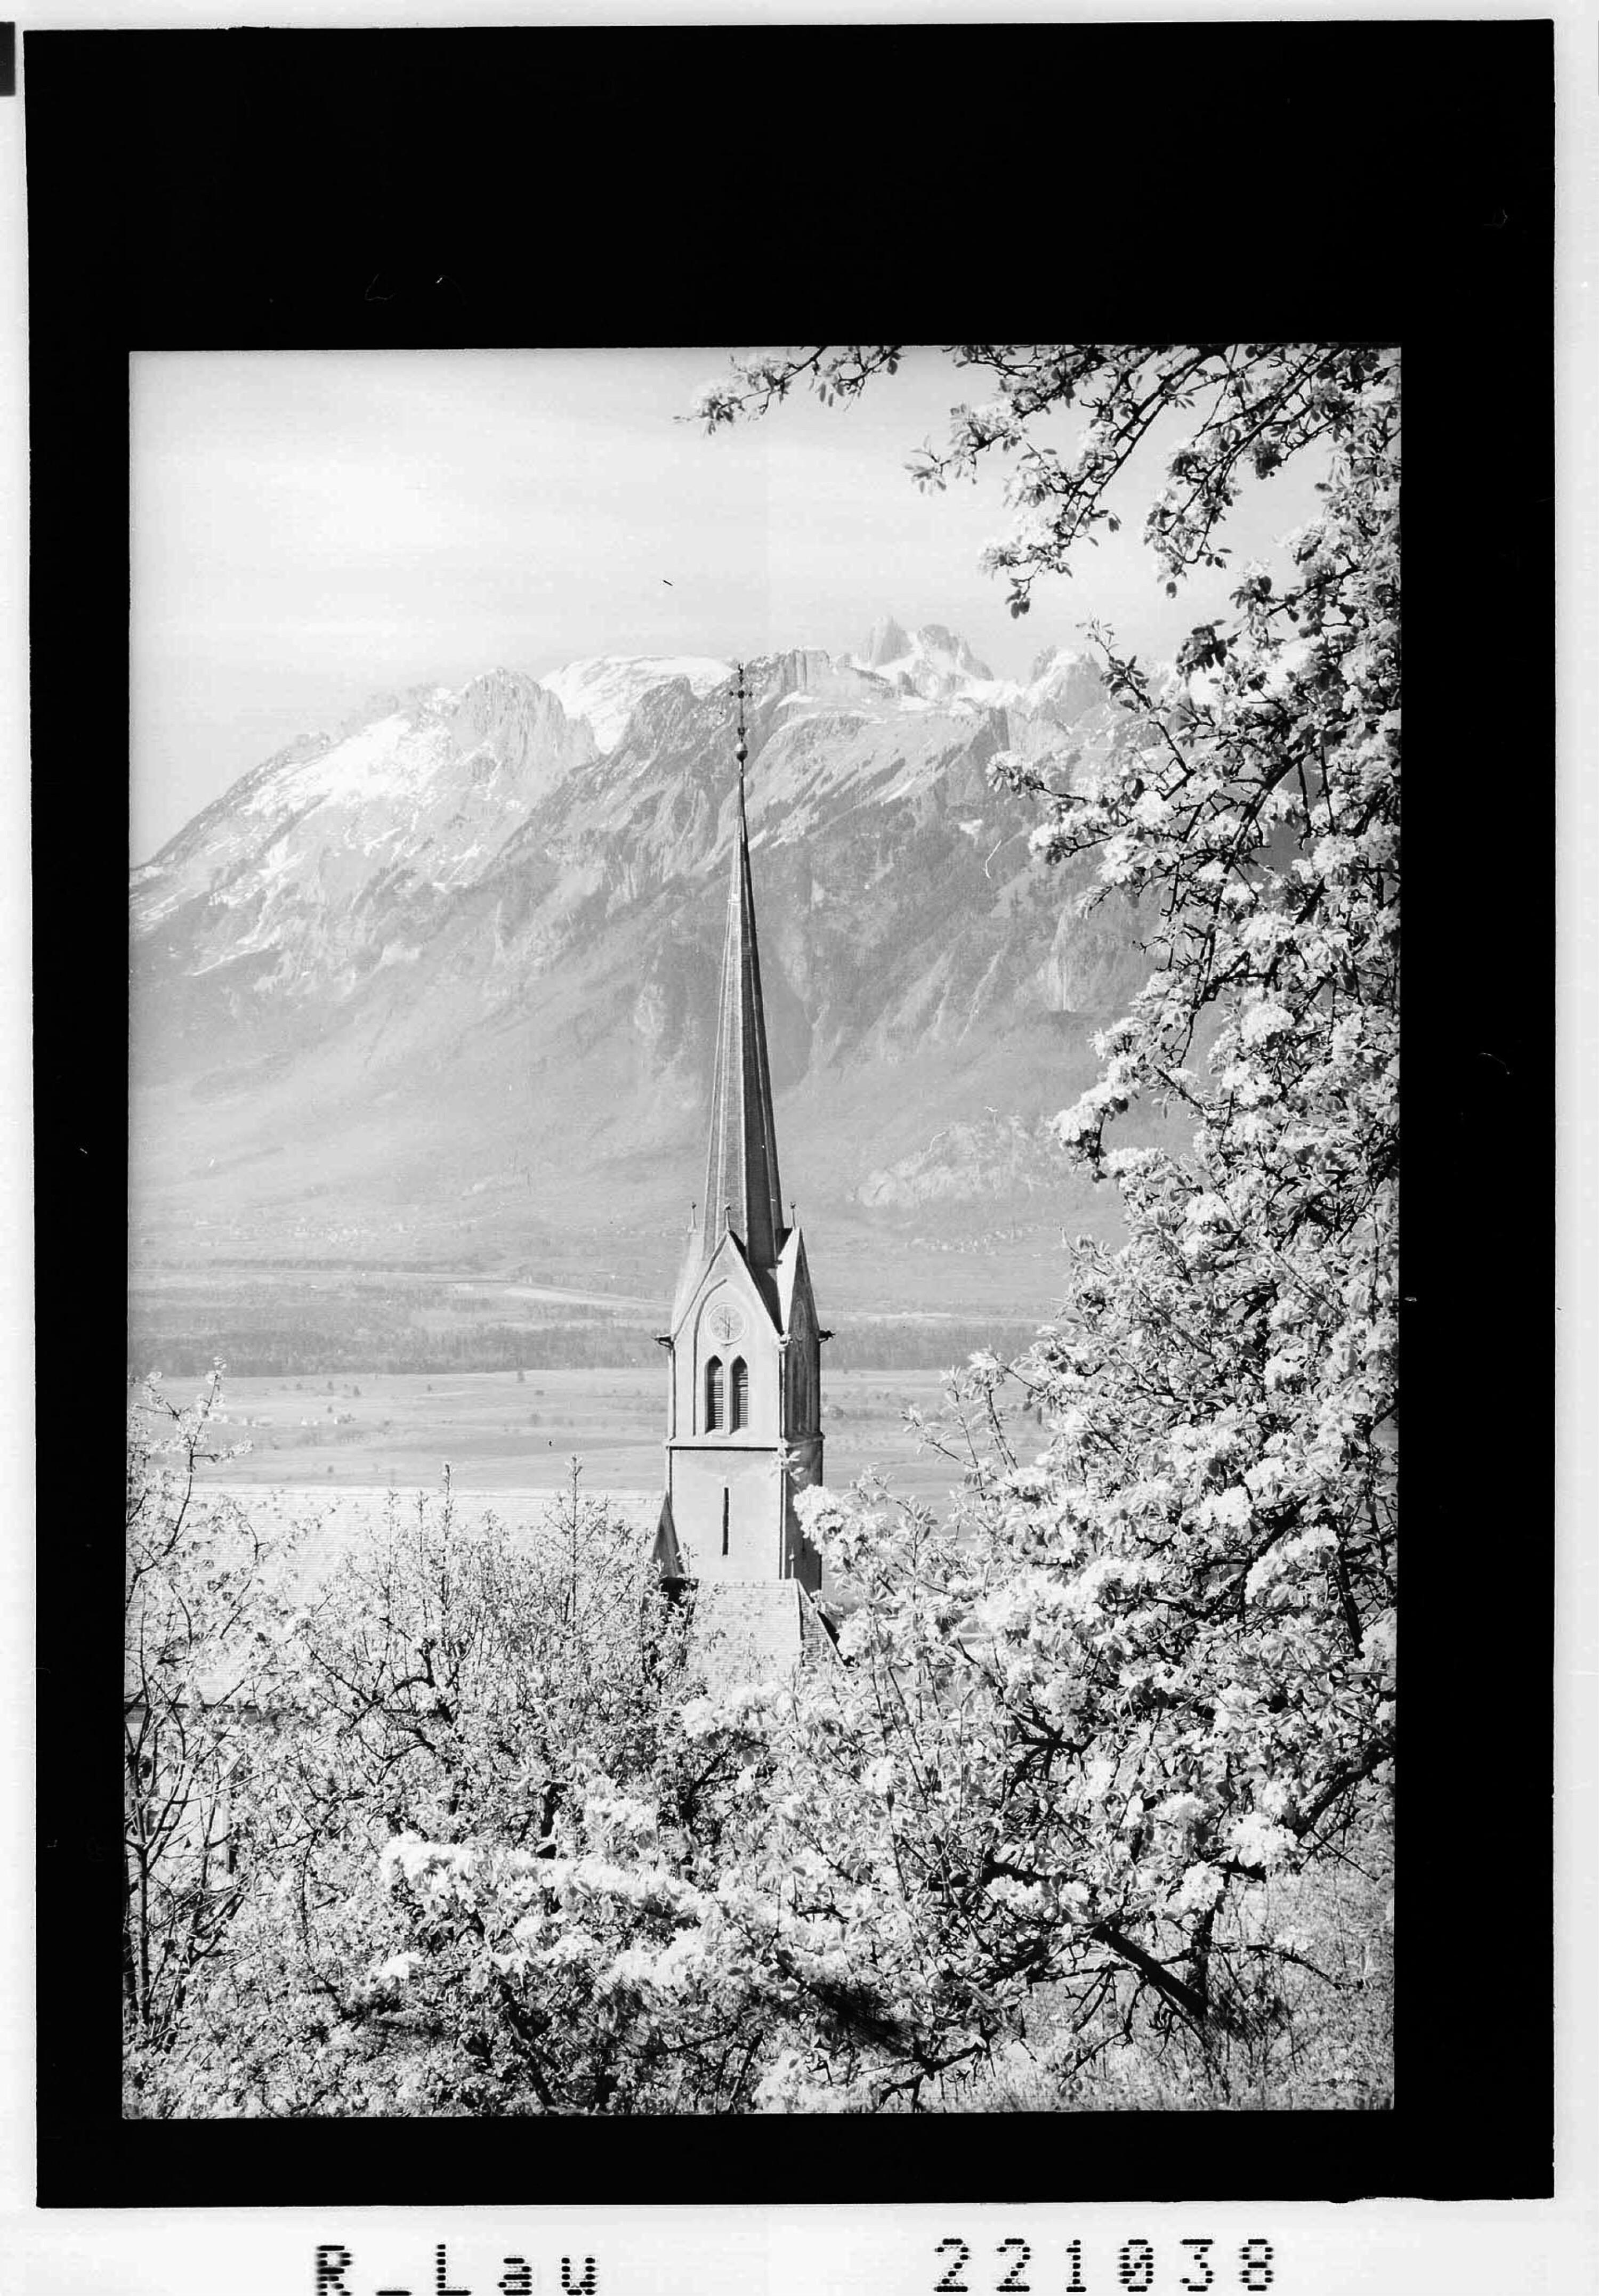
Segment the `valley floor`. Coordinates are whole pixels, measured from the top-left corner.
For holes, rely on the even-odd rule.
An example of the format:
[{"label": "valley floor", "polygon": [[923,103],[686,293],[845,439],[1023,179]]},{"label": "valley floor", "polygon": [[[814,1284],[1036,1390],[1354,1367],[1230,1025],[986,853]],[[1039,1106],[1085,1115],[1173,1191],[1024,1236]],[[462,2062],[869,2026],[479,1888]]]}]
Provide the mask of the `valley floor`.
[{"label": "valley floor", "polygon": [[[231,1485],[437,1491],[448,1460],[457,1494],[534,1492],[565,1486],[573,1454],[582,1458],[584,1485],[591,1491],[655,1493],[663,1488],[664,1380],[639,1370],[564,1369],[530,1372],[342,1374],[326,1378],[228,1377],[212,1426],[218,1439],[251,1447],[210,1470],[210,1478]],[[943,1389],[939,1372],[844,1370],[824,1379],[825,1477],[829,1485],[842,1488],[870,1465],[882,1469],[897,1492],[937,1504],[958,1479],[951,1462],[921,1450],[902,1422],[906,1406],[935,1410]],[[199,1382],[176,1377],[163,1385],[180,1404]]]}]

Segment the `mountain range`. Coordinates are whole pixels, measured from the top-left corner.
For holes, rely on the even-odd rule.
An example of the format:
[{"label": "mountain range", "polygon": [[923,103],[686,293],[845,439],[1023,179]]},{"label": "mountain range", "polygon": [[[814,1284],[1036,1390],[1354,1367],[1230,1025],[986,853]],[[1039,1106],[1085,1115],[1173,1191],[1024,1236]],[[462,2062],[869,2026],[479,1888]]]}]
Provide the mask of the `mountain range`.
[{"label": "mountain range", "polygon": [[[533,677],[511,669],[378,696],[344,726],[301,739],[244,775],[131,875],[132,1257],[136,1282],[268,1265],[440,1267],[664,1293],[701,1169],[725,877],[734,800],[732,664],[717,659],[598,656]],[[883,620],[853,655],[796,648],[748,663],[748,811],[783,1178],[802,1202],[824,1308],[888,1314],[1011,1303],[1026,1316],[1049,1312],[1049,1253],[1060,1226],[1106,1229],[1109,1209],[1066,1171],[1042,1126],[1092,1074],[1092,1030],[1123,1007],[1148,969],[1129,915],[1076,913],[1082,880],[1031,857],[1032,808],[990,787],[985,767],[1001,749],[1047,759],[1056,785],[1090,777],[1117,722],[1091,660],[1059,647],[1041,652],[1026,681],[996,679],[955,632]],[[947,1251],[984,1237],[955,1282]]]}]

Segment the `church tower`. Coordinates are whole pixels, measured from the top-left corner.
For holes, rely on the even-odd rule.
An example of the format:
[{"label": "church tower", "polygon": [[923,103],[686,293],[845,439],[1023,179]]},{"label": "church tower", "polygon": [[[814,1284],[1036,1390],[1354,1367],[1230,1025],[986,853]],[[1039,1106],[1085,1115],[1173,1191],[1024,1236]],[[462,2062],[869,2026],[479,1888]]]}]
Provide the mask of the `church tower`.
[{"label": "church tower", "polygon": [[[717,1021],[705,1196],[689,1232],[667,1333],[662,1336],[669,1356],[666,1492],[655,1554],[664,1577],[695,1580],[703,1603],[711,1589],[749,1588],[750,1600],[721,1608],[769,1611],[779,1647],[812,1639],[806,1620],[821,1578],[820,1557],[802,1534],[793,1505],[795,1491],[822,1480],[820,1357],[821,1343],[801,1230],[784,1222],[765,1031],[745,800],[744,679],[738,668],[738,789]],[[753,1591],[763,1586],[774,1594],[762,1603]]]}]

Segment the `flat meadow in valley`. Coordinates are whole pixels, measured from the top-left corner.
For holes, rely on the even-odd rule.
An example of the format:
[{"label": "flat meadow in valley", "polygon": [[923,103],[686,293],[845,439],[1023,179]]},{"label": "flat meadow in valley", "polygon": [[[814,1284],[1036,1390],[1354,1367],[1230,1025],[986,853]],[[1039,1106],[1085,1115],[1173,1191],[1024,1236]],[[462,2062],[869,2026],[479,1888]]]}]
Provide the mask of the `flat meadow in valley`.
[{"label": "flat meadow in valley", "polygon": [[[446,1460],[458,1494],[553,1489],[565,1484],[572,1456],[582,1458],[584,1485],[591,1491],[659,1493],[664,1478],[664,1380],[642,1370],[572,1368],[517,1372],[342,1374],[321,1378],[227,1377],[218,1437],[251,1448],[207,1472],[231,1485],[438,1490]],[[935,1370],[842,1370],[823,1378],[826,1481],[841,1488],[870,1465],[884,1471],[894,1490],[937,1504],[959,1478],[951,1462],[920,1449],[902,1416],[909,1405],[930,1414],[941,1400],[942,1375]],[[174,1401],[184,1402],[200,1382],[177,1376],[162,1384]]]}]

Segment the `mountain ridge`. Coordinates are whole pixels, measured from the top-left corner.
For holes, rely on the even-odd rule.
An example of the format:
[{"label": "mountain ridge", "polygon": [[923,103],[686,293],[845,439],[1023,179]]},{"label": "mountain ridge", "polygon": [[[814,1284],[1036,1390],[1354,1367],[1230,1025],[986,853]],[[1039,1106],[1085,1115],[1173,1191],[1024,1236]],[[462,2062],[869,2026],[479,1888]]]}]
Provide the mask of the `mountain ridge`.
[{"label": "mountain ridge", "polygon": [[[374,697],[379,714],[334,734],[305,735],[249,772],[132,874],[135,1258],[193,1259],[202,1244],[268,1255],[350,1248],[375,1254],[479,1234],[486,1252],[521,1264],[601,1221],[622,1236],[638,1289],[672,1256],[663,1222],[697,1179],[721,926],[722,870],[734,821],[731,669],[713,655],[589,657],[537,679],[514,670]],[[1092,1074],[1091,1031],[1140,985],[1145,967],[1132,918],[1074,914],[1082,878],[1044,872],[1030,857],[1031,808],[988,781],[999,750],[1050,757],[1059,776],[1084,781],[1115,734],[1116,714],[1083,656],[1046,648],[1026,681],[1001,681],[943,624],[910,631],[886,617],[853,657],[795,646],[749,662],[747,802],[784,1168],[884,1259],[903,1214],[989,1219],[985,1193],[1051,1201],[1050,1161],[1035,1128]],[[1026,1156],[974,1154],[968,1131],[993,1106],[1026,1128]],[[1061,1164],[1055,1192],[1063,1213],[1103,1229],[1106,1214]],[[941,1133],[958,1168],[938,1169]]]}]

